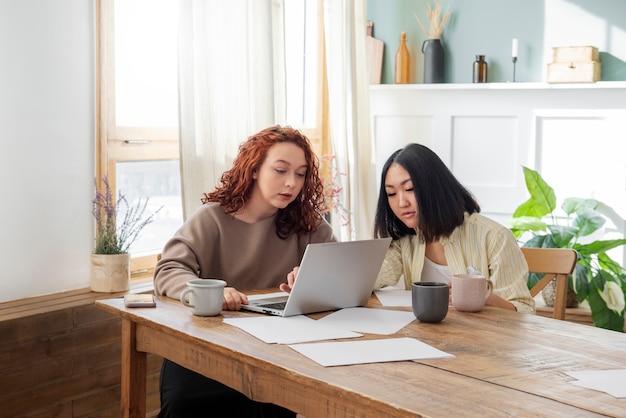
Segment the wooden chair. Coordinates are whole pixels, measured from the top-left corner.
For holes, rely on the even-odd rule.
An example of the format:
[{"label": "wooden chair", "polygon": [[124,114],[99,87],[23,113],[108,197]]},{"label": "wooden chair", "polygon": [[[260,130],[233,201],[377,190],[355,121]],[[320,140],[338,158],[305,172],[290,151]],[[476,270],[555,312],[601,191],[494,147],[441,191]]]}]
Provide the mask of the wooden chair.
[{"label": "wooden chair", "polygon": [[574,270],[577,260],[577,255],[576,250],[560,248],[532,248],[522,247],[521,249],[526,259],[530,273],[544,273],[542,279],[530,289],[531,296],[535,297],[551,280],[556,279],[555,294],[553,312],[553,318],[563,320],[565,317],[565,313],[568,285],[568,277]]}]

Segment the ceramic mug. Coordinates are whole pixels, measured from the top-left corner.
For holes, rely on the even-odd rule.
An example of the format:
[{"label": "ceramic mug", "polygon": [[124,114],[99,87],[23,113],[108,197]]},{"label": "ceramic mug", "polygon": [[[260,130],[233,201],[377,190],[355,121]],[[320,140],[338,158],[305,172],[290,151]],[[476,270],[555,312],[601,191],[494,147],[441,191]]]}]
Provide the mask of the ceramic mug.
[{"label": "ceramic mug", "polygon": [[458,274],[452,276],[452,304],[457,311],[470,312],[479,312],[483,307],[487,298],[490,296],[493,290],[493,282],[481,275],[467,274]]},{"label": "ceramic mug", "polygon": [[187,282],[187,288],[180,294],[180,301],[186,306],[192,308],[192,314],[199,316],[214,316],[219,315],[222,309],[224,289],[226,285],[225,281],[217,279],[195,279]]},{"label": "ceramic mug", "polygon": [[447,283],[439,282],[416,282],[412,284],[412,309],[415,316],[420,322],[434,323],[442,321],[446,316],[448,311],[450,288]]}]

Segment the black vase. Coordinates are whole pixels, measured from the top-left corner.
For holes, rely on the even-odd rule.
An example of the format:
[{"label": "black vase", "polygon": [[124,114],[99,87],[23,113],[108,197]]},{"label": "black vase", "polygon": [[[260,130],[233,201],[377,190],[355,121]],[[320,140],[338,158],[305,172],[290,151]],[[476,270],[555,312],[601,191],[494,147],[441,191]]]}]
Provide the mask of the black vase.
[{"label": "black vase", "polygon": [[424,54],[424,83],[444,83],[444,51],[440,39],[426,39],[422,46],[422,51]]}]

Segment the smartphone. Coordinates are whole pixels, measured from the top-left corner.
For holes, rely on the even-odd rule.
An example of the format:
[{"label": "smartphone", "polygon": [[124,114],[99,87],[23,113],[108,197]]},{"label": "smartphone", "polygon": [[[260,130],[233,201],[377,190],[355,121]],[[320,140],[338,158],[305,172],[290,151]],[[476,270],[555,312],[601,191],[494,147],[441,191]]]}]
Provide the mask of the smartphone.
[{"label": "smartphone", "polygon": [[156,301],[154,295],[150,294],[128,294],[124,296],[125,307],[136,308],[143,308],[156,307]]}]

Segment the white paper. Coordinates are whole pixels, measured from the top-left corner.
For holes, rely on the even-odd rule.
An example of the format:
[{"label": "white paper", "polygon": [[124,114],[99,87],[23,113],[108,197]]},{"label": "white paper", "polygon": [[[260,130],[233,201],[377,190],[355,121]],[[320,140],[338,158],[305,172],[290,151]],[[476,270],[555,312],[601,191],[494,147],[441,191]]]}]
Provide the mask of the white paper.
[{"label": "white paper", "polygon": [[392,334],[396,332],[413,321],[415,317],[412,311],[402,311],[359,307],[342,309],[332,313],[316,321],[323,325],[357,332],[387,335]]},{"label": "white paper", "polygon": [[235,318],[225,318],[223,322],[239,328],[267,343],[289,344],[343,338],[353,338],[363,336],[361,334],[342,329],[323,326],[316,321],[303,315],[289,317],[267,316],[262,316]]},{"label": "white paper", "polygon": [[412,338],[399,338],[358,341],[313,343],[290,345],[291,348],[323,366],[333,366],[357,364],[411,360],[454,358],[455,356],[437,349],[429,345]]},{"label": "white paper", "polygon": [[623,384],[626,382],[626,369],[614,369],[610,370],[588,370],[567,372],[565,373],[579,380],[570,382],[575,385],[599,391],[603,391],[612,396],[618,398],[626,398],[626,385]]},{"label": "white paper", "polygon": [[383,306],[412,307],[412,299],[411,290],[407,290],[388,287],[375,291],[376,296]]}]

